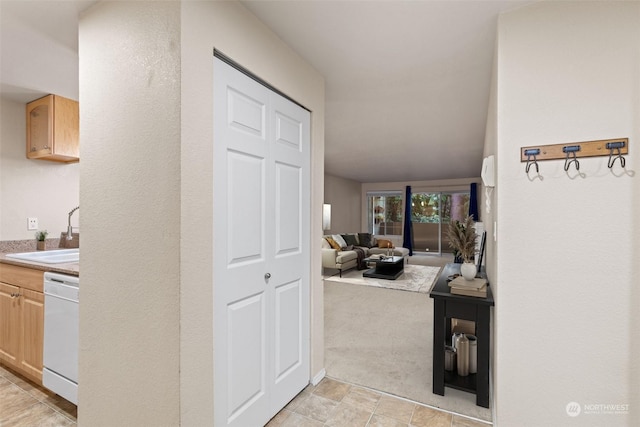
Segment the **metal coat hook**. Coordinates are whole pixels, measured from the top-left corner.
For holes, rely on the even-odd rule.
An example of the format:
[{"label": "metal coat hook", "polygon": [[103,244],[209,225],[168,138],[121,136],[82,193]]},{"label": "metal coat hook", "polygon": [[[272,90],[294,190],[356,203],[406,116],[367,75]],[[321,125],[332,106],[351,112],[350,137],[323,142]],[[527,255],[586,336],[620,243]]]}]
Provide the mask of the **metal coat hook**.
[{"label": "metal coat hook", "polygon": [[581,177],[578,155],[580,159],[594,157],[609,157],[608,166],[611,170],[619,157],[621,166],[626,172],[625,165],[626,161],[625,157],[629,152],[629,138],[616,138],[614,139],[598,140],[545,145],[536,145],[520,147],[520,162],[526,163],[526,171],[528,175],[531,165],[536,165],[536,171],[539,171],[538,162],[550,160],[565,160],[564,169],[567,173],[574,162],[576,169]]},{"label": "metal coat hook", "polygon": [[[621,148],[625,147],[625,142],[612,142],[606,144],[606,148],[610,150],[608,165],[609,168],[612,168],[614,164],[616,159],[620,158],[621,167],[624,168],[626,163],[625,159],[622,155]],[[617,150],[617,154],[616,157],[613,157],[614,153],[614,150]]]},{"label": "metal coat hook", "polygon": [[[538,165],[536,156],[540,153],[540,149],[529,149],[524,151],[524,153],[527,157],[527,161],[525,170],[528,175],[529,171],[529,170],[532,164],[535,165],[536,171],[538,174],[539,172],[539,167]],[[533,162],[531,159],[532,155],[533,157]]]},{"label": "metal coat hook", "polygon": [[[580,145],[575,145],[573,146],[565,146],[562,150],[566,155],[564,170],[568,171],[571,164],[575,162],[576,169],[578,172],[580,168],[578,158],[577,160],[576,152],[580,151]],[[571,154],[571,159],[569,158]]]}]

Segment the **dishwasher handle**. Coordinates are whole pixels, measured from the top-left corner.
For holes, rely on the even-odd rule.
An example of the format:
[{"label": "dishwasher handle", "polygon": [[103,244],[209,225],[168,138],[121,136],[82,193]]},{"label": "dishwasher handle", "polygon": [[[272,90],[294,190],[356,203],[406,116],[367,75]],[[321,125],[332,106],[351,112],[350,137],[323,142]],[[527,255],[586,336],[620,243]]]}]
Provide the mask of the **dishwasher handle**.
[{"label": "dishwasher handle", "polygon": [[44,272],[44,283],[51,282],[61,283],[67,285],[78,287],[79,285],[79,276],[74,276],[53,272]]}]

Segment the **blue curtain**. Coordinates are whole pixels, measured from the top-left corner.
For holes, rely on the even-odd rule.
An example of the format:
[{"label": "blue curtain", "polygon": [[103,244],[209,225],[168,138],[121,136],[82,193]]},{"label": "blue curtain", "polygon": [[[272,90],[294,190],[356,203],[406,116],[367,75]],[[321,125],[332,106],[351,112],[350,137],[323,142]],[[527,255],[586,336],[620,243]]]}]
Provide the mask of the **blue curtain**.
[{"label": "blue curtain", "polygon": [[406,186],[405,200],[404,223],[404,230],[403,247],[409,249],[409,255],[412,256],[413,254],[413,232],[411,216],[412,196],[411,190],[411,186]]},{"label": "blue curtain", "polygon": [[470,190],[469,216],[472,216],[475,222],[481,221],[480,220],[478,209],[477,196],[477,183],[471,183]]}]

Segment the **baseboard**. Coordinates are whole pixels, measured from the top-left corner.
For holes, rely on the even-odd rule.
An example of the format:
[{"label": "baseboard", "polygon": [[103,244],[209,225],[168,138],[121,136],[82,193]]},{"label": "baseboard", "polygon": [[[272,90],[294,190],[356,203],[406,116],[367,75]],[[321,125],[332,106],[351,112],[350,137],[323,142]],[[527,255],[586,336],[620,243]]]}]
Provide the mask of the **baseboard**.
[{"label": "baseboard", "polygon": [[[493,370],[491,365],[490,368],[489,382],[490,398],[490,404],[492,419],[492,425],[495,427],[499,424],[497,422],[497,417],[495,400],[495,396],[493,382]],[[493,355],[493,350],[492,353]]]},{"label": "baseboard", "polygon": [[315,386],[320,383],[320,382],[326,375],[326,371],[323,367],[322,370],[315,375],[311,380],[311,384]]}]

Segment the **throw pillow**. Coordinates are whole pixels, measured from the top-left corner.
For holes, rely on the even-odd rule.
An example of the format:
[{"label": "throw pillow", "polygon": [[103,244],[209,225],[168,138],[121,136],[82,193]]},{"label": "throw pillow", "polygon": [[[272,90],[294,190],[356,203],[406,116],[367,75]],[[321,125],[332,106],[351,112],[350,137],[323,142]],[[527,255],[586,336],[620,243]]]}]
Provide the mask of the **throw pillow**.
[{"label": "throw pillow", "polygon": [[325,237],[325,240],[329,243],[332,248],[339,251],[341,250],[341,246],[331,237]]},{"label": "throw pillow", "polygon": [[393,243],[389,240],[385,239],[378,239],[378,248],[394,248],[394,247]]},{"label": "throw pillow", "polygon": [[324,249],[332,249],[329,243],[323,235],[323,238],[321,240],[322,244],[321,248]]},{"label": "throw pillow", "polygon": [[342,236],[345,241],[348,247],[349,245],[353,246],[358,246],[359,244],[358,240],[356,235],[350,234],[343,234]]},{"label": "throw pillow", "polygon": [[360,242],[360,246],[370,248],[374,245],[372,245],[371,237],[372,237],[370,233],[358,233],[358,237]]},{"label": "throw pillow", "polygon": [[335,234],[331,236],[341,248],[345,248],[347,245],[347,244],[340,234]]}]

